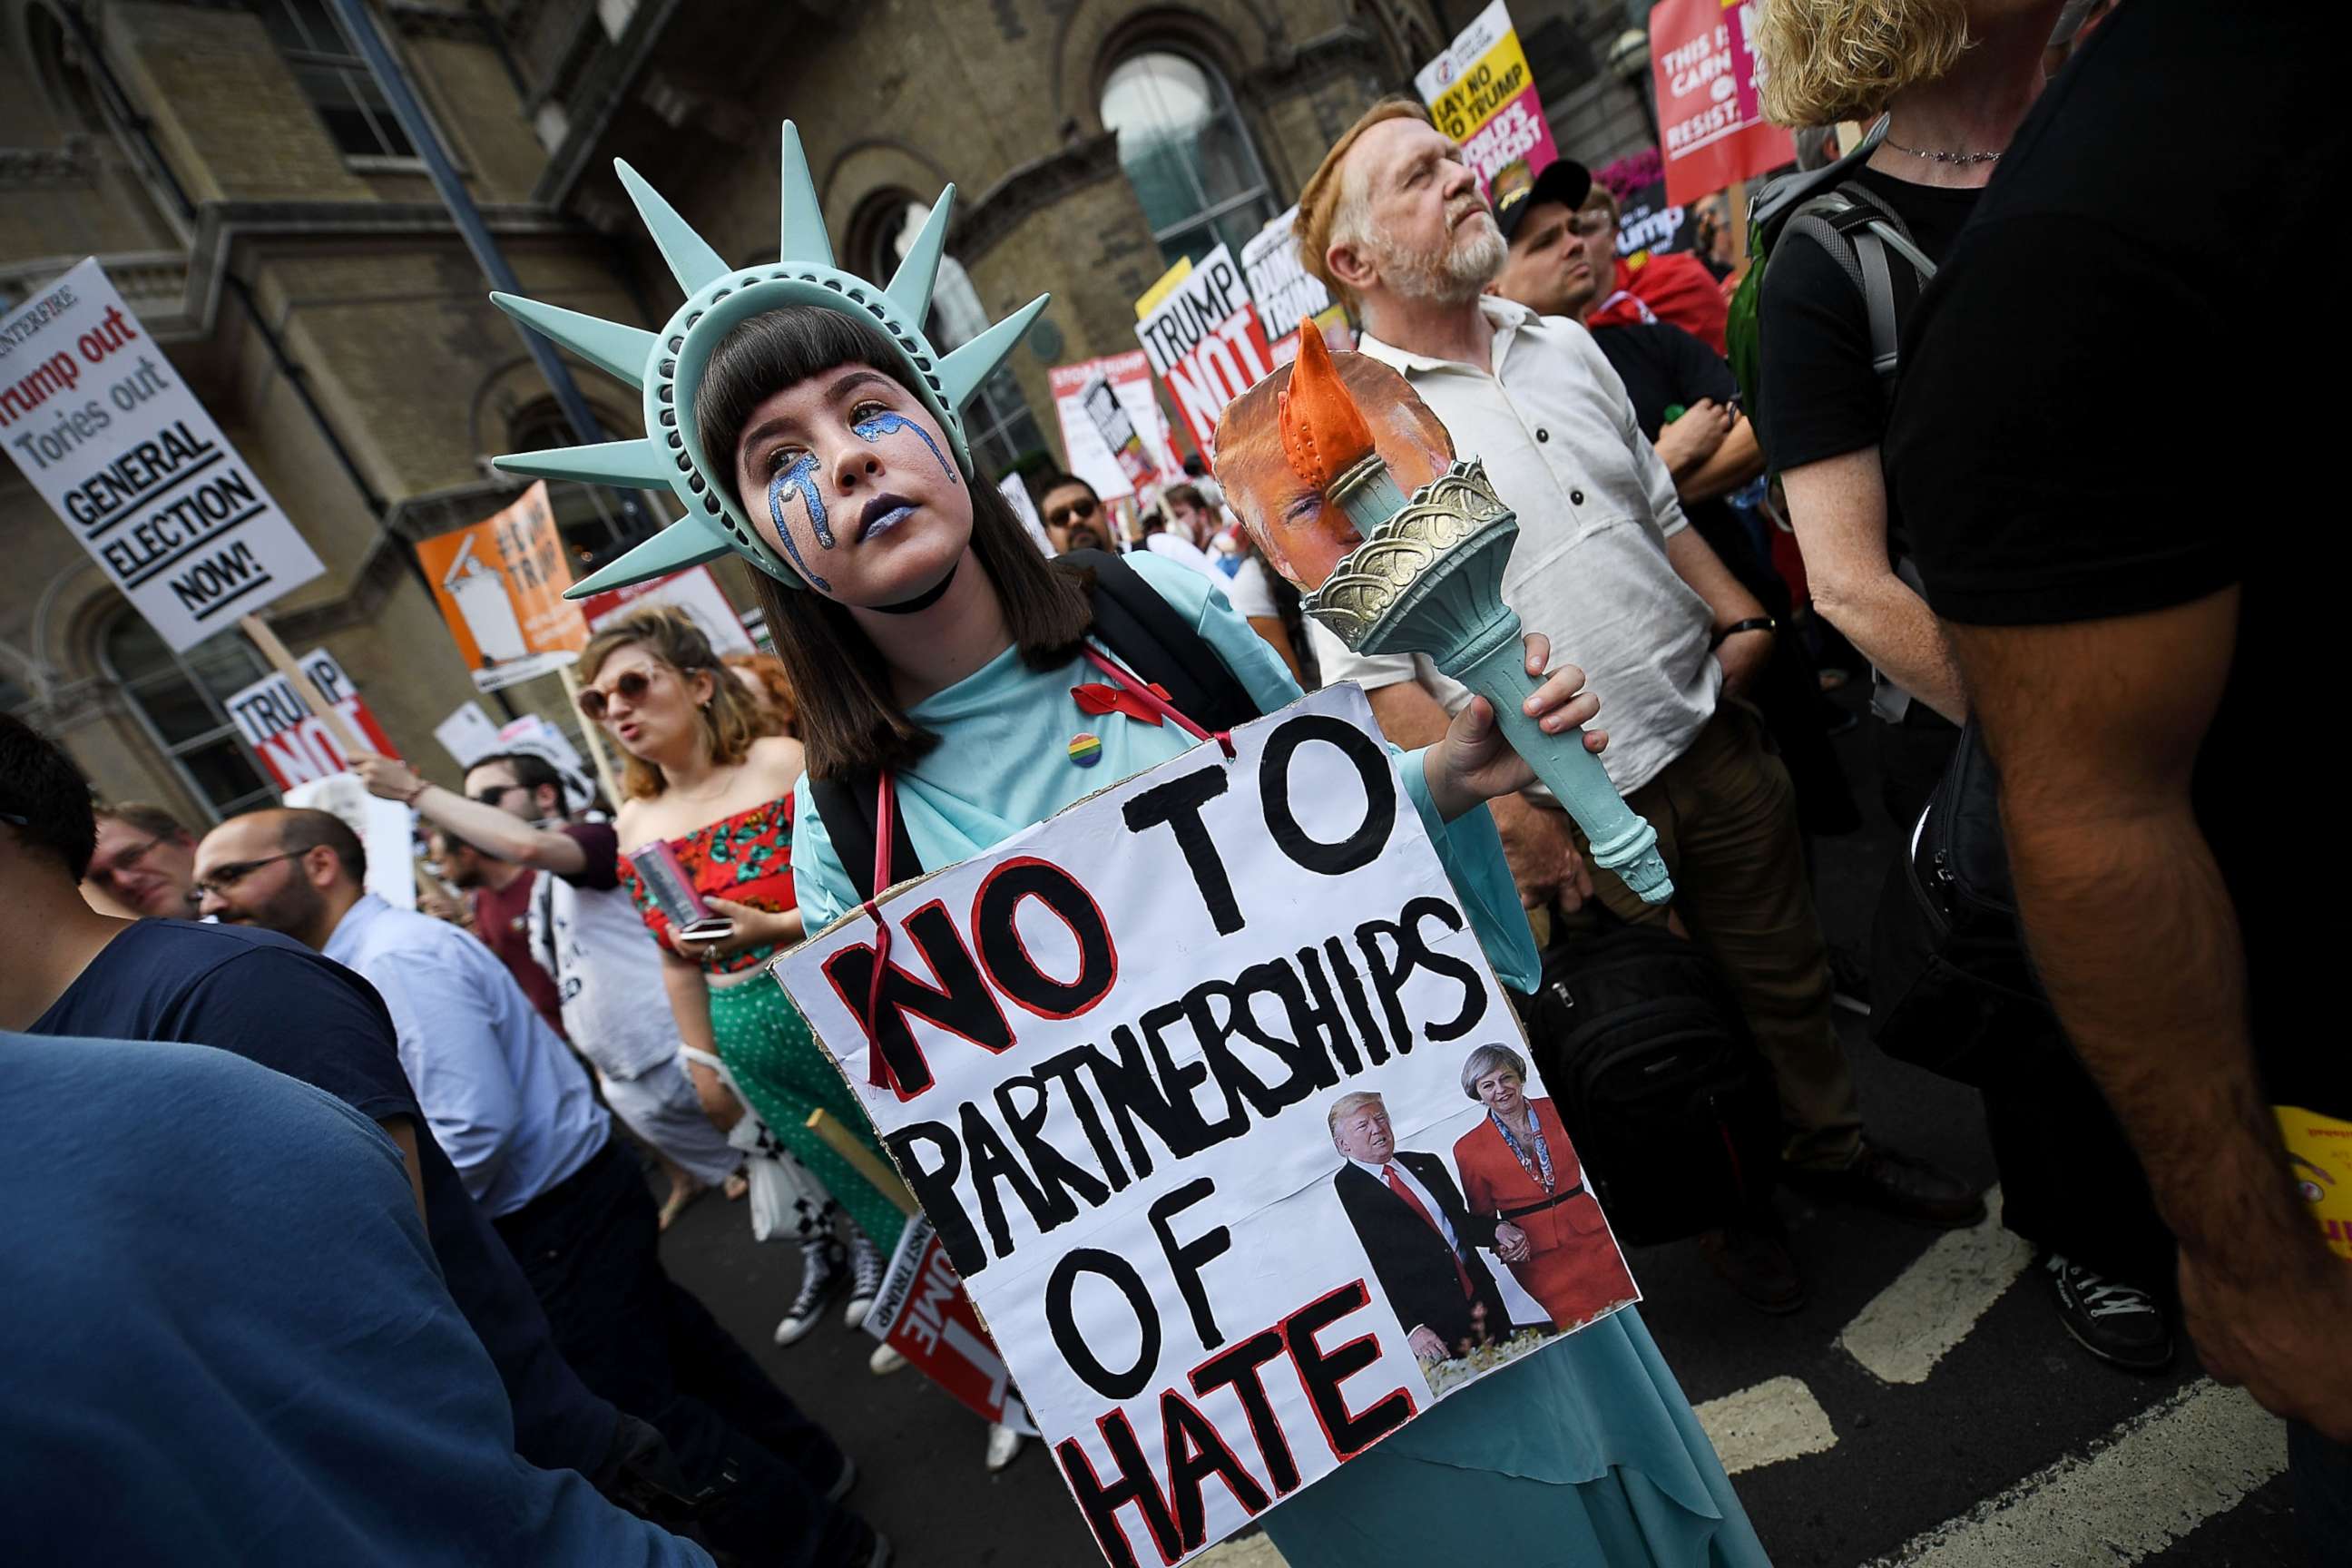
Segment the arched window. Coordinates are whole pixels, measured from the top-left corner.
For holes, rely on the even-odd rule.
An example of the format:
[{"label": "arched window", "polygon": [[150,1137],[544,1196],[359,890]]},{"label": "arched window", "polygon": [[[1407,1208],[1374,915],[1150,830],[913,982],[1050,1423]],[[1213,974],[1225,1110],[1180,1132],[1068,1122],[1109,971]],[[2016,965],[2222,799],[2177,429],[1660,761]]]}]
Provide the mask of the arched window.
[{"label": "arched window", "polygon": [[1134,56],[1112,70],[1099,104],[1102,122],[1118,134],[1118,155],[1169,265],[1184,257],[1197,261],[1223,242],[1238,257],[1244,244],[1280,211],[1227,83],[1215,71],[1188,57],[1156,50]]},{"label": "arched window", "polygon": [[[982,386],[964,410],[964,422],[976,467],[984,478],[1000,479],[1046,449],[1046,441],[1010,367],[1000,367]],[[941,354],[976,337],[992,323],[964,268],[951,256],[943,256],[934,287],[927,333]],[[868,262],[868,277],[875,281],[887,281],[912,246],[929,212],[928,205],[908,199],[898,223],[877,225],[876,252]]]},{"label": "arched window", "polygon": [[131,700],[134,711],[214,820],[276,802],[276,794],[239,735],[224,705],[228,697],[268,673],[268,667],[238,633],[219,634],[178,656],[135,614],[124,613],[106,629],[102,650],[104,665]]}]

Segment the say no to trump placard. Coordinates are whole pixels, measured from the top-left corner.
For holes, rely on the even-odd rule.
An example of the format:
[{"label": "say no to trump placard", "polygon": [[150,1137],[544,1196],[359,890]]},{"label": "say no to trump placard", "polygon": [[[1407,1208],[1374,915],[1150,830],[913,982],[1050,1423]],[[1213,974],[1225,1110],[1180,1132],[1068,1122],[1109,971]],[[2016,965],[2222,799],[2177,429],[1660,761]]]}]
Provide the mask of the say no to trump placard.
[{"label": "say no to trump placard", "polygon": [[861,910],[773,966],[855,1089],[930,1220],[1108,1561],[1118,1564],[1180,1563],[1368,1448],[1465,1384],[1635,1298],[1634,1289],[1465,915],[1355,686],[1326,690],[1234,732],[1234,756],[1205,745],[1096,795],[972,859],[900,888],[877,902],[888,945]]}]

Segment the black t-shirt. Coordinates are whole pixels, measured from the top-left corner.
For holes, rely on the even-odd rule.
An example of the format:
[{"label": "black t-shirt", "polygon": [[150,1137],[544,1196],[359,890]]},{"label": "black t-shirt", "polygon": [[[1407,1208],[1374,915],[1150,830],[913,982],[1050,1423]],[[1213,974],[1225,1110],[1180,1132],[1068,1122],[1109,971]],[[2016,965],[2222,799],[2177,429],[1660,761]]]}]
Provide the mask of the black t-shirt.
[{"label": "black t-shirt", "polygon": [[[1670,323],[1661,321],[1603,326],[1592,331],[1593,340],[1622,381],[1643,434],[1654,443],[1666,423],[1665,412],[1675,405],[1686,408],[1706,398],[1727,405],[1737,396],[1737,383],[1727,363],[1695,334]],[[1786,593],[1767,563],[1759,562],[1745,529],[1723,497],[1682,504],[1686,519],[1736,574],[1776,616],[1787,616]]]},{"label": "black t-shirt", "polygon": [[[1886,422],[1885,388],[1874,368],[1867,311],[1861,293],[1829,252],[1811,239],[1783,233],[1772,248],[1765,275],[1759,314],[1759,408],[1748,410],[1773,470],[1781,472],[1878,445]],[[1983,192],[1921,185],[1864,165],[1848,177],[1894,210],[1921,251],[1940,267]],[[1916,299],[1906,282],[1913,270],[1899,256],[1890,255],[1899,307]],[[1911,322],[1898,321],[1897,343],[1906,361]]]},{"label": "black t-shirt", "polygon": [[553,1346],[544,1312],[524,1277],[433,1137],[399,1060],[393,1022],[375,989],[360,974],[279,934],[238,926],[145,919],[121,930],[28,1031],[51,1037],[179,1042],[219,1048],[318,1088],[376,1121],[405,1117],[415,1133],[428,1235],[451,1294],[497,1364],[515,1411],[518,1452],[540,1466],[595,1471],[610,1446],[617,1421],[612,1407],[591,1395]]},{"label": "black t-shirt", "polygon": [[[2339,721],[2328,697],[2343,555],[2331,530],[2282,530],[2273,521],[2294,503],[2256,493],[2292,476],[2296,443],[2278,424],[2284,410],[2326,397],[2326,357],[2296,326],[2298,301],[2249,300],[2248,265],[2333,253],[2334,189],[2352,152],[2326,74],[2338,51],[2337,14],[2326,6],[2213,8],[2193,0],[2131,0],[2052,85],[2020,132],[1983,205],[1916,317],[1886,448],[1890,489],[1906,510],[1930,603],[1945,619],[1973,625],[2043,625],[2131,616],[2192,602],[2234,584],[2242,595],[2231,672],[2193,779],[2196,812],[2231,890],[2244,942],[2255,1042],[2274,1099],[2352,1118],[2352,1059],[2325,1022],[2338,1011],[2332,926],[2311,901],[2335,816],[2323,791],[2287,811],[2304,733]],[[2227,136],[2194,131],[2214,103],[2231,105]]]}]

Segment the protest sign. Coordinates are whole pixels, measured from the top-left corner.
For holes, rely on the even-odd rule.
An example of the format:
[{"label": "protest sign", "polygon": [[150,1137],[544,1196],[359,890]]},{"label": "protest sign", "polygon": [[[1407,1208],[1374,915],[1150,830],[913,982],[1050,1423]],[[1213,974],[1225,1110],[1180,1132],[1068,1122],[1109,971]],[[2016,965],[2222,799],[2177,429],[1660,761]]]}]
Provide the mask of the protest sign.
[{"label": "protest sign", "polygon": [[531,752],[543,758],[555,769],[562,780],[569,811],[584,809],[596,792],[587,773],[590,765],[565,733],[539,714],[524,714],[502,725],[497,732],[498,751]]},{"label": "protest sign", "polygon": [[1756,20],[1753,0],[1662,0],[1650,13],[1651,56],[1664,164],[1665,197],[1673,205],[1687,206],[1701,197],[1793,161],[1795,145],[1789,131],[1766,121],[1759,99],[1764,68],[1753,42]]},{"label": "protest sign", "polygon": [[561,597],[572,579],[543,480],[532,484],[514,504],[479,523],[419,542],[416,549],[444,618],[479,690],[497,690],[572,663],[587,638],[587,626],[578,605]]},{"label": "protest sign", "polygon": [[24,474],[118,589],[173,650],[183,652],[321,574],[323,566],[91,258],[78,265],[0,321],[0,438]]},{"label": "protest sign", "polygon": [[436,739],[460,767],[470,769],[478,759],[501,750],[498,729],[477,702],[467,702],[455,710],[434,729]]},{"label": "protest sign", "polygon": [[984,1418],[1036,1436],[1017,1396],[1012,1394],[1009,1372],[968,1300],[932,1226],[919,1216],[908,1223],[861,1328],[904,1355],[917,1369]]},{"label": "protest sign", "polygon": [[1476,174],[1483,189],[1490,187],[1495,173],[1516,162],[1525,162],[1528,175],[1538,174],[1559,156],[1504,0],[1495,0],[1465,28],[1445,50],[1416,74],[1414,80],[1437,128],[1462,146],[1465,160]]},{"label": "protest sign", "polygon": [[740,617],[709,566],[699,565],[669,575],[593,595],[578,602],[588,631],[592,635],[631,608],[667,604],[683,610],[703,632],[719,657],[757,652]]},{"label": "protest sign", "polygon": [[1464,1384],[1636,1297],[1603,1215],[1568,1177],[1573,1152],[1532,1071],[1521,1074],[1562,1190],[1512,1211],[1548,1237],[1516,1283],[1496,1251],[1531,1244],[1496,1216],[1521,1169],[1460,1076],[1486,1046],[1528,1056],[1517,1024],[1357,687],[1344,684],[1233,731],[1234,757],[1206,745],[1108,788],[967,861],[894,889],[772,965],[866,1109],[938,1235],[1109,1562],[1177,1563],[1323,1476]]},{"label": "protest sign", "polygon": [[416,906],[415,814],[410,805],[373,795],[356,773],[344,772],[295,784],[282,793],[287,806],[323,810],[343,820],[361,838],[366,859],[364,890],[381,897],[397,908],[414,910]]},{"label": "protest sign", "polygon": [[1328,345],[1339,352],[1354,348],[1355,338],[1343,308],[1334,302],[1321,282],[1305,268],[1293,229],[1298,209],[1296,204],[1245,243],[1240,260],[1263,327],[1273,338],[1269,352],[1276,366],[1295,360],[1299,321],[1306,316],[1315,319]]},{"label": "protest sign", "polygon": [[[280,791],[348,770],[352,761],[325,719],[311,712],[285,674],[274,673],[231,694],[225,703],[241,735],[258,755]],[[347,728],[379,754],[398,759],[399,753],[332,655],[322,648],[303,657],[299,665]]]},{"label": "protest sign", "polygon": [[1011,473],[999,480],[997,488],[1022,522],[1025,532],[1042,553],[1050,556],[1055,552],[1026,483],[1019,473]]},{"label": "protest sign", "polygon": [[1654,255],[1692,249],[1696,240],[1693,209],[1667,200],[1663,159],[1657,149],[1649,147],[1618,159],[1594,172],[1595,184],[1607,187],[1617,200],[1619,214],[1616,252],[1630,260],[1645,253]]},{"label": "protest sign", "polygon": [[1184,474],[1158,399],[1150,364],[1140,349],[1050,368],[1049,382],[1070,472],[1087,480],[1105,500],[1134,493],[1136,486],[1105,438],[1102,429],[1085,400],[1089,388],[1098,381],[1105,384],[1139,437],[1153,468],[1149,481],[1164,485],[1181,481]]},{"label": "protest sign", "polygon": [[1273,368],[1269,347],[1239,266],[1223,244],[1194,266],[1190,275],[1137,324],[1137,332],[1155,371],[1165,383],[1202,457],[1213,461],[1215,426],[1225,406]]}]

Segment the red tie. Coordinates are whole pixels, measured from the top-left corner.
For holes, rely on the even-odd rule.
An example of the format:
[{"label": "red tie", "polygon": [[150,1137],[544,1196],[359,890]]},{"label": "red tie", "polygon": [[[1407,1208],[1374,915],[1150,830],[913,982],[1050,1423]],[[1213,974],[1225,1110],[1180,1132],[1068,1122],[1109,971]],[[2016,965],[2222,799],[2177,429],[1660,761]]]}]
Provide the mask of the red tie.
[{"label": "red tie", "polygon": [[[1436,1218],[1413,1191],[1402,1179],[1393,1163],[1382,1166],[1382,1177],[1390,1189],[1402,1199],[1426,1223],[1444,1244],[1444,1234]],[[1465,1299],[1475,1302],[1475,1292],[1466,1268],[1452,1245],[1447,1242],[1446,1248]]]}]

